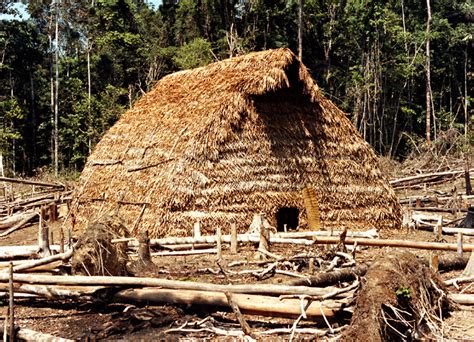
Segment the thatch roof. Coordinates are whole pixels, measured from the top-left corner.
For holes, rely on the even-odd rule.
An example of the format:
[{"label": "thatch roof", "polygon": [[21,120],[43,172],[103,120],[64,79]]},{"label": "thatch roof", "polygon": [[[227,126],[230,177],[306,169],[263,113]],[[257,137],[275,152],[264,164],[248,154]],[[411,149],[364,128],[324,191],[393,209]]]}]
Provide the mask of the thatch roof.
[{"label": "thatch roof", "polygon": [[134,234],[143,229],[149,229],[152,236],[189,235],[195,221],[201,221],[203,229],[213,232],[218,224],[225,230],[234,222],[242,230],[248,228],[254,214],[262,212],[274,225],[276,212],[283,207],[299,208],[300,225],[305,225],[306,218],[301,191],[304,187],[314,186],[319,197],[322,225],[327,226],[344,226],[366,228],[392,228],[400,226],[400,209],[394,193],[378,168],[377,158],[368,143],[363,140],[345,114],[330,101],[322,96],[307,70],[289,48],[254,53],[222,61],[201,68],[179,72],[165,77],[120,118],[99,143],[90,157],[82,174],[74,208],[79,227],[83,227],[89,219],[113,210],[123,218]]}]

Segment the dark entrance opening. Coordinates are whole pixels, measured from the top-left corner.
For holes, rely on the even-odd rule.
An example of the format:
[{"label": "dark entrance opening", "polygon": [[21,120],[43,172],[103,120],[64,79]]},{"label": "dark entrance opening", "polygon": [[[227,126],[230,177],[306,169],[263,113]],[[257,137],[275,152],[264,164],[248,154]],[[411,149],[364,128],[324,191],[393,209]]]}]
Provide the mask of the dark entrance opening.
[{"label": "dark entrance opening", "polygon": [[278,211],[276,215],[277,223],[277,230],[281,232],[285,231],[284,230],[284,229],[285,224],[288,230],[297,228],[299,224],[299,211],[297,208],[291,207],[283,207],[278,210]]}]

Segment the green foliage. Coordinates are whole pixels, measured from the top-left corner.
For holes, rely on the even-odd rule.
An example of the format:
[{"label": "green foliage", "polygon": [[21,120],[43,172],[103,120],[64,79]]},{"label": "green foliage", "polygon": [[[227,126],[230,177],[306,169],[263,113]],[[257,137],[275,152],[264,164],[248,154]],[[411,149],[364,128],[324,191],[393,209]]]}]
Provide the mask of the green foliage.
[{"label": "green foliage", "polygon": [[173,60],[180,69],[189,69],[198,67],[203,66],[209,64],[212,60],[212,48],[210,43],[206,40],[202,38],[197,38],[188,44],[185,44],[177,50]]},{"label": "green foliage", "polygon": [[395,293],[398,299],[401,300],[406,300],[411,299],[411,289],[408,287],[404,286],[400,286],[396,291]]},{"label": "green foliage", "polygon": [[16,98],[14,98],[7,100],[0,102],[0,152],[4,155],[8,155],[10,151],[10,146],[13,140],[21,139],[21,135],[17,127],[20,120],[24,119],[25,115]]},{"label": "green foliage", "polygon": [[[59,130],[61,166],[65,171],[76,172],[82,168],[89,154],[104,133],[134,101],[150,89],[157,80],[174,71],[202,66],[216,60],[252,51],[281,47],[297,50],[298,0],[182,0],[178,1],[164,0],[159,8],[153,10],[144,0],[98,0],[94,2],[80,0],[54,7],[50,2],[32,1],[28,3],[29,20],[0,20],[0,148],[10,169],[28,173],[51,163],[51,142],[52,128],[51,78],[54,74],[54,27],[56,9],[59,15]],[[305,0],[303,11],[303,60],[325,94],[350,114],[358,130],[380,154],[403,157],[417,143],[423,140],[425,127],[426,3],[413,1]],[[438,132],[454,130],[464,134],[464,81],[469,69],[469,50],[472,43],[472,25],[464,18],[474,10],[469,1],[432,1],[433,19],[431,25],[431,77],[436,120],[432,127]],[[468,98],[468,110],[472,111],[472,99]],[[12,7],[3,5],[0,10],[9,11]],[[467,138],[473,139],[474,128]]]}]

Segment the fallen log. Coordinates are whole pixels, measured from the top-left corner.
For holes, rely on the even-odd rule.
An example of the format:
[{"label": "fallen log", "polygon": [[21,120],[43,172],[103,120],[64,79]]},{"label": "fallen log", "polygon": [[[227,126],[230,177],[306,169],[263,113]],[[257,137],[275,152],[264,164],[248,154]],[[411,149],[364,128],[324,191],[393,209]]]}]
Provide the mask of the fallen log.
[{"label": "fallen log", "polygon": [[[15,327],[16,333],[16,339],[10,339],[10,341],[19,339],[28,342],[36,342],[40,341],[43,342],[74,342],[75,340],[68,339],[60,337],[55,336],[50,334],[43,333],[33,330],[25,328],[21,328]],[[7,340],[4,335],[4,326],[3,321],[0,325],[0,334],[3,338],[3,340]]]},{"label": "fallen log", "polygon": [[[71,249],[66,252],[53,255],[49,256],[39,259],[35,260],[27,261],[24,262],[14,266],[13,268],[13,272],[17,272],[24,271],[30,269],[35,268],[39,266],[51,263],[57,261],[61,260],[62,261],[69,259],[73,254],[73,249]],[[5,272],[7,271],[2,271]]]},{"label": "fallen log", "polygon": [[19,200],[12,202],[8,203],[8,205],[3,204],[3,208],[0,211],[5,212],[9,207],[12,211],[21,210],[25,210],[37,207],[55,202],[59,204],[64,202],[68,200],[68,196],[73,193],[71,191],[67,191],[60,194],[59,199],[55,200],[56,192],[50,192],[37,196]]},{"label": "fallen log", "polygon": [[465,305],[474,305],[474,294],[462,294],[450,293],[452,294],[448,294],[448,298],[449,298],[454,302],[458,304]]},{"label": "fallen log", "polygon": [[[399,203],[402,204],[410,204],[410,203],[414,206],[416,205],[417,201],[420,203],[433,203],[436,205],[440,203],[451,201],[453,200],[453,196],[442,196],[438,197],[436,196],[410,196],[412,197],[408,197],[400,199],[399,198]],[[466,196],[468,195],[457,195],[455,199],[464,200],[474,199],[473,195]]]},{"label": "fallen log", "polygon": [[[466,228],[443,227],[442,227],[442,230],[443,234],[448,235],[454,235],[458,233],[460,233],[467,236],[474,236],[474,229]],[[433,231],[435,226],[437,225],[433,224],[430,224],[428,225],[418,225],[416,229],[428,231]]]},{"label": "fallen log", "polygon": [[468,276],[464,277],[461,277],[453,279],[448,280],[443,283],[448,286],[451,285],[457,286],[457,284],[461,283],[474,282],[474,276]]},{"label": "fallen log", "polygon": [[[289,283],[289,285],[298,286],[310,286],[323,287],[333,285],[342,282],[347,282],[355,280],[357,276],[361,277],[365,275],[371,264],[361,264],[351,268],[345,268],[331,272],[325,272],[303,279],[295,280]],[[463,269],[467,264],[469,259],[466,257],[453,256],[455,257],[444,257],[439,259],[438,264],[438,269],[444,271],[448,271],[456,269]],[[420,262],[424,265],[429,267],[429,261],[425,259],[421,259]]]},{"label": "fallen log", "polygon": [[[44,275],[14,274],[14,281],[19,283],[40,284],[72,285],[93,286],[122,286],[159,287],[171,289],[223,292],[252,294],[271,295],[295,295],[322,296],[332,292],[337,288],[321,288],[301,286],[294,286],[267,284],[265,286],[248,284],[230,285],[225,285],[199,282],[179,281],[165,279],[138,277],[100,276],[54,276]],[[8,274],[0,273],[0,282],[7,282],[9,278]]]},{"label": "fallen log", "polygon": [[[35,272],[42,272],[59,273],[60,269],[64,262],[60,261],[53,261],[53,262],[46,264],[33,267],[29,267],[28,269],[21,271],[24,272],[32,273]],[[0,262],[0,272],[7,272],[8,268],[8,264],[7,266],[3,265],[3,261],[1,264]],[[20,264],[26,262],[22,260]]]},{"label": "fallen log", "polygon": [[[15,293],[19,293],[35,295],[40,297],[51,298],[65,299],[69,298],[92,297],[96,295],[100,291],[104,290],[107,287],[97,286],[67,286],[45,285],[18,284],[14,284],[14,289]],[[0,283],[0,291],[7,291],[7,285]]]},{"label": "fallen log", "polygon": [[155,252],[151,253],[152,258],[153,257],[158,256],[178,256],[193,255],[212,254],[216,254],[218,249],[214,248],[209,248],[211,249],[206,249],[186,250],[169,251],[161,252]]},{"label": "fallen log", "polygon": [[[344,242],[347,245],[354,245],[356,242],[358,246],[369,246],[411,248],[418,249],[433,250],[456,251],[458,250],[457,244],[444,243],[430,242],[424,242],[405,240],[379,239],[364,239],[360,238],[356,239],[352,238],[346,238]],[[314,239],[314,244],[337,244],[341,241],[339,237],[318,237]],[[474,244],[464,244],[463,247],[463,251],[474,251]]]},{"label": "fallen log", "polygon": [[[465,170],[458,170],[452,171],[439,172],[423,174],[396,179],[392,180],[389,182],[393,188],[407,187],[417,185],[421,183],[427,183],[437,181],[441,178],[456,178],[460,177],[464,174]],[[474,172],[474,169],[469,170]]]},{"label": "fallen log", "polygon": [[19,222],[20,222],[31,213],[27,212],[21,212],[23,213],[18,213],[8,216],[0,221],[0,229],[7,229],[15,225]]},{"label": "fallen log", "polygon": [[10,228],[5,231],[1,233],[0,232],[0,237],[4,237],[19,229],[23,228],[23,226],[33,219],[39,215],[36,213],[31,213],[29,214],[24,216],[23,219]]},{"label": "fallen log", "polygon": [[344,268],[336,271],[328,272],[323,272],[313,276],[303,279],[298,279],[291,282],[290,281],[290,285],[295,286],[309,286],[324,287],[336,284],[340,282],[348,282],[354,280],[358,276],[363,277],[368,270],[369,266],[368,264],[361,264],[357,266],[350,268]]},{"label": "fallen log", "polygon": [[447,213],[462,212],[466,212],[469,211],[465,208],[455,208],[457,209],[452,208],[432,207],[416,207],[417,212],[418,211],[435,212],[440,213],[444,212]]},{"label": "fallen log", "polygon": [[[150,239],[150,246],[164,246],[192,244],[216,244],[216,235],[209,235],[211,236],[187,237],[172,237],[157,239]],[[301,232],[279,233],[271,235],[271,242],[283,241],[282,243],[296,239],[318,236],[331,236],[330,231],[317,231],[315,232]],[[374,238],[379,236],[376,230],[372,229],[365,232],[347,232],[347,237],[357,237]],[[259,234],[237,234],[237,242],[246,242],[259,243]],[[135,238],[122,238],[118,239],[113,239],[112,243],[128,242],[131,247],[138,246],[138,240]],[[231,235],[222,235],[221,241],[227,243],[231,243]],[[338,236],[343,232],[341,231],[333,231],[332,236]],[[307,243],[307,241],[303,239],[303,243]]]},{"label": "fallen log", "polygon": [[[130,289],[120,291],[114,295],[114,301],[134,303],[161,304],[176,304],[209,306],[214,308],[219,307],[220,309],[229,307],[225,293],[208,291],[179,290],[148,288]],[[302,313],[301,309],[302,305],[300,299],[287,299],[281,300],[277,297],[242,294],[232,294],[232,299],[239,308],[243,314],[247,314],[284,317],[293,318],[300,316]],[[341,309],[343,301],[326,300],[325,302],[314,301],[309,305],[305,312],[308,318],[316,318],[324,316],[329,317],[333,317],[337,311]]]},{"label": "fallen log", "polygon": [[58,183],[52,183],[36,181],[27,180],[21,179],[4,177],[0,177],[0,182],[5,182],[21,184],[34,185],[43,187],[47,187],[56,188],[64,190],[65,188],[66,187],[62,184]]},{"label": "fallen log", "polygon": [[[0,247],[0,260],[19,258],[28,258],[37,255],[38,247],[37,245],[26,245],[24,246],[4,246]],[[50,249],[55,252],[59,252],[61,246],[57,245],[50,245]]]}]

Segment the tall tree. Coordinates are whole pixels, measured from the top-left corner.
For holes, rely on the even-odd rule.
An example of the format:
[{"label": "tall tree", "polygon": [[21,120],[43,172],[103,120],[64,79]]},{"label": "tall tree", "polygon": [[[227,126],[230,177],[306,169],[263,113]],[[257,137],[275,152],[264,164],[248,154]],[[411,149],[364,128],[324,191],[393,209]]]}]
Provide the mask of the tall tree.
[{"label": "tall tree", "polygon": [[432,114],[434,115],[434,107],[432,110],[432,100],[431,77],[431,65],[430,42],[430,37],[431,19],[431,11],[430,0],[426,0],[427,11],[426,30],[426,46],[425,50],[426,54],[426,140],[428,144],[431,142],[431,118]]}]

